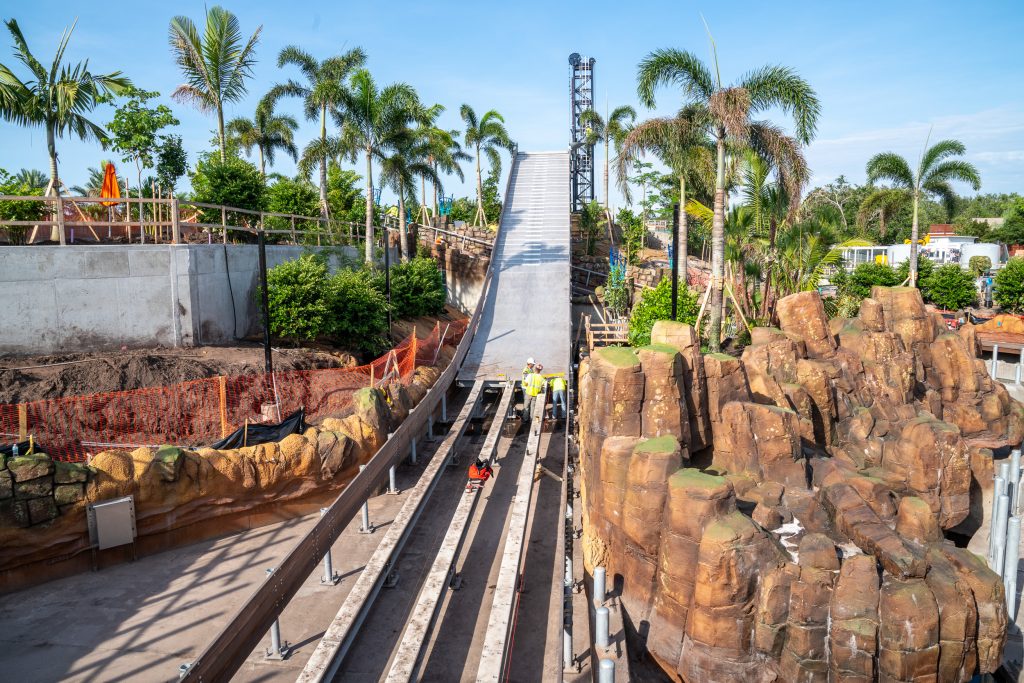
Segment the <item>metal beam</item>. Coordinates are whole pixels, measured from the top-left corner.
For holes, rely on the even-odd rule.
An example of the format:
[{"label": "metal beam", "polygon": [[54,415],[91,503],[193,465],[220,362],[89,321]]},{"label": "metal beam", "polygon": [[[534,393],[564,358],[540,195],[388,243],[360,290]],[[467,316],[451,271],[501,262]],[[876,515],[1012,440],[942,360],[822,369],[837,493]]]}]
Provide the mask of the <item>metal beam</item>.
[{"label": "metal beam", "polygon": [[[400,646],[392,659],[393,664],[386,679],[389,683],[401,683],[417,678],[422,659],[424,645],[435,621],[440,604],[449,584],[455,560],[462,546],[471,516],[479,495],[479,489],[472,489],[465,492],[456,509],[437,555],[422,587],[401,638]],[[514,393],[514,384],[506,383],[484,444],[479,455],[479,459],[489,462],[493,457],[506,415]]]},{"label": "metal beam", "polygon": [[481,653],[477,681],[497,682],[503,680],[503,674],[508,655],[510,629],[516,606],[523,547],[526,537],[541,431],[546,399],[546,390],[535,402],[526,451],[519,475],[497,581],[495,586],[488,624]]}]

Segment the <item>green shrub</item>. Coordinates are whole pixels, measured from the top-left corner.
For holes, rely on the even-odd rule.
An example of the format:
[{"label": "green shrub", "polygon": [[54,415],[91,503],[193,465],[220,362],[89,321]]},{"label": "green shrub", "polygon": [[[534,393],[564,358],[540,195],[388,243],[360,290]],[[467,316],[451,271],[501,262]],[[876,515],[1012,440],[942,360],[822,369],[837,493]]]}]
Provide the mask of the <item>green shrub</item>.
[{"label": "green shrub", "polygon": [[[47,204],[41,201],[0,201],[0,220],[30,221],[37,220],[43,220],[47,214]],[[0,168],[0,195],[29,196],[43,196],[43,188],[32,188],[27,184],[19,181]],[[23,244],[28,230],[28,226],[6,226],[6,230],[10,244]]]},{"label": "green shrub", "polygon": [[855,270],[839,280],[841,284],[837,284],[840,295],[849,294],[861,299],[870,296],[871,287],[876,285],[885,286],[895,286],[901,281],[893,268],[885,264],[869,263],[864,263],[857,266]]},{"label": "green shrub", "polygon": [[[635,347],[651,344],[651,331],[655,322],[659,320],[671,320],[671,295],[672,287],[671,278],[663,278],[656,287],[644,290],[639,301],[633,307],[629,323],[629,344]],[[677,321],[694,325],[699,307],[697,296],[686,287],[680,287],[678,292],[677,311]]]},{"label": "green shrub", "polygon": [[414,317],[438,314],[444,309],[447,296],[442,272],[432,258],[416,257],[408,262],[391,267],[391,276],[392,306],[394,315],[398,317]]},{"label": "green shrub", "polygon": [[[210,156],[199,161],[191,176],[193,192],[192,199],[197,202],[246,209],[252,211],[261,211],[266,209],[266,189],[263,177],[254,165],[238,158],[230,157],[222,163],[217,156]],[[229,225],[254,226],[258,219],[251,214],[233,214],[229,211],[227,219]],[[203,209],[203,222],[212,223],[221,223],[220,210]]]},{"label": "green shrub", "polygon": [[993,298],[996,304],[1005,310],[1014,313],[1024,312],[1024,258],[1011,258],[995,276]]},{"label": "green shrub", "polygon": [[372,353],[378,352],[388,347],[387,332],[387,303],[384,295],[373,286],[363,270],[342,269],[330,279],[327,296],[332,323],[330,327],[332,334],[350,348],[363,352]]},{"label": "green shrub", "polygon": [[958,264],[952,263],[941,266],[934,270],[930,276],[922,283],[922,293],[925,300],[943,309],[950,310],[956,310],[975,303],[977,298],[977,293],[974,276],[963,270]]},{"label": "green shrub", "polygon": [[297,260],[285,262],[269,270],[267,274],[271,332],[276,336],[290,339],[295,343],[311,340],[332,332],[333,323],[328,297],[328,269],[324,260],[313,255],[306,255]]},{"label": "green shrub", "polygon": [[627,312],[629,304],[629,288],[625,276],[625,269],[620,265],[611,265],[605,288],[597,288],[602,290],[601,295],[605,305],[615,316],[622,316]]},{"label": "green shrub", "polygon": [[[917,288],[924,289],[928,280],[935,270],[935,263],[931,260],[919,254],[918,261],[918,267]],[[909,258],[897,267],[895,271],[897,276],[895,285],[908,280],[909,274]]]},{"label": "green shrub", "polygon": [[968,265],[970,271],[977,277],[992,268],[992,263],[990,257],[978,255],[970,258]]}]

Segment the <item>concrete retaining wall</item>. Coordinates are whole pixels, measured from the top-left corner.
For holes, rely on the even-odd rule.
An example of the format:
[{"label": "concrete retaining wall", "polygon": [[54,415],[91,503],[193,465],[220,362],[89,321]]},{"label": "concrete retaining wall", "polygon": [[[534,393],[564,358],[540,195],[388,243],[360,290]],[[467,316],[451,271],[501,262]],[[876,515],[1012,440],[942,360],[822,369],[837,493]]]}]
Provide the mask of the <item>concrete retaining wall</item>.
[{"label": "concrete retaining wall", "polygon": [[[258,331],[260,319],[254,296],[257,280],[258,253],[255,245],[187,245],[71,246],[35,246],[0,248],[0,353],[50,353],[116,349],[121,347],[184,346],[228,343]],[[268,245],[268,267],[296,258],[316,248]],[[320,248],[327,255],[334,270],[347,261],[359,263],[360,250],[352,247]]]}]

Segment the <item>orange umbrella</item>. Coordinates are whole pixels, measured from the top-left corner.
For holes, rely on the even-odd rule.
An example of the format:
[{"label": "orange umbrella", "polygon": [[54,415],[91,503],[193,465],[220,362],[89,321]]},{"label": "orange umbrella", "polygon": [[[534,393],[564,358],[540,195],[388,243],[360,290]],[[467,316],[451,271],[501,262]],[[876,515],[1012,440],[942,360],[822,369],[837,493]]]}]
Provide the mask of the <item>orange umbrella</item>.
[{"label": "orange umbrella", "polygon": [[[114,165],[108,162],[105,168],[104,177],[101,189],[100,198],[120,198],[120,190]],[[116,202],[102,202],[103,205],[109,207],[118,203]]]}]

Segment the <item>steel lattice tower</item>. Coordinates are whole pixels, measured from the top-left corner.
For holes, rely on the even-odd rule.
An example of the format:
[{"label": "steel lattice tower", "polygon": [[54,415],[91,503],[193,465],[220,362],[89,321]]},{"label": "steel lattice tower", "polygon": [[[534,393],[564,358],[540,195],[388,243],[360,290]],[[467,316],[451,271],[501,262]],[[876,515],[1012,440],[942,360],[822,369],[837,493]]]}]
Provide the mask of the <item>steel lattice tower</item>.
[{"label": "steel lattice tower", "polygon": [[594,144],[586,144],[586,131],[580,120],[583,112],[594,109],[594,90],[593,71],[596,60],[592,58],[583,58],[577,52],[568,56],[571,69],[571,128],[572,140],[570,148],[570,166],[571,204],[573,213],[582,210],[584,205],[595,199],[594,158]]}]

